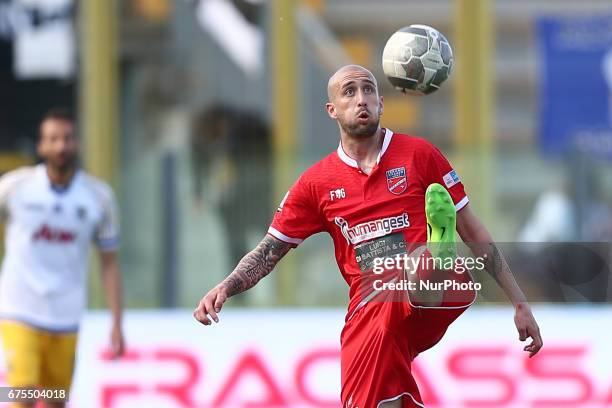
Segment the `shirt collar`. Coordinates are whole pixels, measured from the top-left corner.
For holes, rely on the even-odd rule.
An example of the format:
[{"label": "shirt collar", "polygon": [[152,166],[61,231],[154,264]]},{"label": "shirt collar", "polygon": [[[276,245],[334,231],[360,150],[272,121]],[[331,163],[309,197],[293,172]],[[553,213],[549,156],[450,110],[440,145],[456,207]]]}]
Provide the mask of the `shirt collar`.
[{"label": "shirt collar", "polygon": [[[344,150],[342,146],[342,142],[340,141],[337,151],[338,156],[343,162],[352,167],[358,168],[358,164],[355,159],[351,158]],[[389,129],[384,128],[385,133],[382,147],[377,157],[376,164],[379,163],[383,155],[387,150],[393,136],[393,132]]]},{"label": "shirt collar", "polygon": [[56,185],[52,183],[48,175],[45,163],[41,163],[36,166],[40,175],[46,183],[48,183],[49,188],[55,193],[59,195],[66,193],[71,187],[75,182],[80,175],[81,170],[77,168],[75,172],[67,185],[63,186]]}]

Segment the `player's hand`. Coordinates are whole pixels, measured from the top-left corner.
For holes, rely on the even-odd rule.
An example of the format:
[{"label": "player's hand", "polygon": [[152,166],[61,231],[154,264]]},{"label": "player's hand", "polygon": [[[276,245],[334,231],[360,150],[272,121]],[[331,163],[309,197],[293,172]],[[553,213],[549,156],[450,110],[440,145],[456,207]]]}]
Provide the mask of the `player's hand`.
[{"label": "player's hand", "polygon": [[524,347],[524,351],[528,352],[531,359],[542,347],[543,343],[539,328],[528,304],[523,303],[515,306],[515,312],[514,321],[519,334],[520,341],[524,341],[528,338],[532,339],[530,344]]},{"label": "player's hand", "polygon": [[222,284],[220,284],[211,290],[203,297],[194,311],[193,314],[196,320],[205,325],[209,325],[212,324],[211,319],[218,323],[219,321],[218,314],[227,298],[227,288]]},{"label": "player's hand", "polygon": [[111,359],[117,359],[122,357],[125,351],[125,343],[123,333],[120,325],[114,324],[111,333]]}]

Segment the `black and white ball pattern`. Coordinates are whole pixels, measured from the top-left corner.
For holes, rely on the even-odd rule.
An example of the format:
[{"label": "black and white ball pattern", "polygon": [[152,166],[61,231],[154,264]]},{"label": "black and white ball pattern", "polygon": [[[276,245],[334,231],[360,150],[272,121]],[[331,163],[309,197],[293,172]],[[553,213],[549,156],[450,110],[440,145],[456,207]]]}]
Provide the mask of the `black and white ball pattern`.
[{"label": "black and white ball pattern", "polygon": [[439,89],[442,83],[450,76],[453,63],[452,49],[447,39],[438,31],[430,26],[415,24],[403,28],[395,32],[388,40],[383,51],[382,63],[384,73],[395,88],[405,92],[423,95],[431,93]]}]

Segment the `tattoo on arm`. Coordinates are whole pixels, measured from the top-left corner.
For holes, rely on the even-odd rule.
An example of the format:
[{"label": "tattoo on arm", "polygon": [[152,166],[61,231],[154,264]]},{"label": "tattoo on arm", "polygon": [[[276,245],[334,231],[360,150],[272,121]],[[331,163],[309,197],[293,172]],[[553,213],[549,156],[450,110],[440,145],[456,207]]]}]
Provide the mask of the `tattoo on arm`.
[{"label": "tattoo on arm", "polygon": [[487,248],[484,255],[485,259],[485,268],[494,279],[499,282],[499,278],[504,270],[510,272],[510,271],[506,264],[502,254],[500,250],[495,243],[487,243]]},{"label": "tattoo on arm", "polygon": [[227,287],[229,297],[245,291],[254,286],[259,280],[268,275],[280,260],[291,248],[291,244],[286,243],[266,234],[266,236],[256,248],[243,257],[232,273],[221,283]]}]

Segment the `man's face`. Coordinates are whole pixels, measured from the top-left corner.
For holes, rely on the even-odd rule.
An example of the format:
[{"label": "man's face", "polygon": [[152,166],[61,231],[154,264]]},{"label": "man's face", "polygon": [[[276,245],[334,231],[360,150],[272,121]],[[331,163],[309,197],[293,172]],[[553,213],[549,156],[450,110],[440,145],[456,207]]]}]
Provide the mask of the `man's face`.
[{"label": "man's face", "polygon": [[379,97],[376,83],[371,73],[365,70],[357,69],[349,69],[336,73],[330,81],[330,101],[326,106],[329,116],[338,121],[342,129],[351,136],[365,137],[373,135],[378,129],[383,108],[382,97]]},{"label": "man's face", "polygon": [[72,122],[68,120],[51,118],[53,119],[47,119],[41,124],[40,131],[40,139],[37,148],[39,156],[43,158],[47,164],[61,170],[67,170],[75,166],[78,149],[78,142],[74,134],[74,126]]}]

